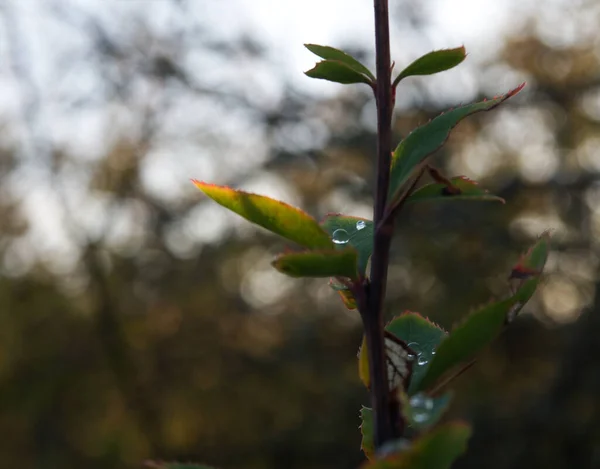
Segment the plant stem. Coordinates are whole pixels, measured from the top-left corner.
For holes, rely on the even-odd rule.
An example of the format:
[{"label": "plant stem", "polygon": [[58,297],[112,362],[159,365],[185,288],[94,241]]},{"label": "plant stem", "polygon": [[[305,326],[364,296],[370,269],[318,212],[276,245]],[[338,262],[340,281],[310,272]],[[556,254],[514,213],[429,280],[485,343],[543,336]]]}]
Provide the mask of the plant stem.
[{"label": "plant stem", "polygon": [[392,101],[391,76],[388,0],[374,0],[375,20],[377,80],[376,87],[376,94],[378,129],[377,144],[377,177],[375,193],[374,214],[375,229],[370,281],[371,282],[367,291],[367,300],[366,311],[361,311],[369,355],[371,398],[374,416],[374,443],[376,448],[398,435],[394,435],[397,425],[392,426],[390,415],[391,405],[386,369],[383,327],[383,305],[386,287],[390,245],[393,232],[393,219],[384,220],[390,174]]}]

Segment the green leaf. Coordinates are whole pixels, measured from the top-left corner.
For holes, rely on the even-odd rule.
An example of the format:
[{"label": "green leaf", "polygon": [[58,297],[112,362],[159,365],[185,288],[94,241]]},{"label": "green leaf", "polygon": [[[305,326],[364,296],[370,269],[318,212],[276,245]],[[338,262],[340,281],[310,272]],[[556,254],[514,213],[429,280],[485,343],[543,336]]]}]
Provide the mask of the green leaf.
[{"label": "green leaf", "polygon": [[512,297],[506,300],[490,304],[474,312],[455,328],[445,340],[441,342],[436,354],[429,365],[425,374],[419,384],[417,390],[424,390],[435,384],[444,374],[458,365],[471,360],[480,352],[502,331],[508,314],[516,300]]},{"label": "green leaf", "polygon": [[430,397],[423,393],[418,393],[409,398],[406,393],[400,391],[398,395],[401,401],[403,414],[410,427],[420,431],[424,430],[433,426],[438,423],[449,406],[452,396],[450,392],[438,397]]},{"label": "green leaf", "polygon": [[417,355],[413,363],[412,374],[408,391],[409,395],[413,394],[419,389],[419,385],[425,374],[432,359],[436,354],[436,350],[447,334],[444,330],[424,317],[417,313],[411,312],[405,312],[391,321],[385,328],[385,329],[406,342],[407,344]]},{"label": "green leaf", "polygon": [[367,407],[362,406],[360,414],[361,418],[361,423],[360,427],[362,436],[361,448],[367,458],[371,459],[373,455],[374,451],[374,438],[373,415],[372,409]]},{"label": "green leaf", "polygon": [[533,295],[539,284],[542,272],[548,257],[550,248],[550,236],[547,231],[541,235],[536,244],[531,247],[526,254],[523,255],[517,264],[513,268],[511,274],[511,278],[520,277],[520,283],[514,296],[517,301],[509,313],[507,318],[507,322],[512,322],[522,308]]},{"label": "green leaf", "polygon": [[358,369],[359,377],[365,386],[369,389],[370,387],[370,371],[368,359],[368,350],[366,342],[366,337],[364,334],[358,353]]},{"label": "green leaf", "polygon": [[460,422],[452,422],[436,428],[415,440],[405,449],[368,462],[361,467],[365,469],[449,469],[454,461],[466,450],[468,440],[471,434],[471,429],[467,424]]},{"label": "green leaf", "polygon": [[521,277],[521,284],[514,295],[502,301],[491,303],[476,311],[463,320],[440,345],[436,353],[418,387],[418,391],[425,390],[431,387],[443,376],[461,364],[469,362],[493,340],[503,329],[506,324],[511,322],[533,294],[539,282],[550,248],[550,242],[548,233],[544,233],[532,248],[524,255],[513,269],[511,276],[517,271]]},{"label": "green leaf", "polygon": [[456,126],[461,119],[478,112],[490,110],[516,94],[524,87],[525,83],[504,95],[488,100],[463,106],[447,111],[410,133],[397,147],[392,156],[389,194],[390,202],[387,210],[392,210],[405,190],[405,183],[409,180],[415,169],[420,168],[428,156],[441,147],[447,139],[452,128]]},{"label": "green leaf", "polygon": [[[385,328],[386,331],[405,342],[415,355],[410,365],[409,394],[416,392],[418,385],[426,370],[429,362],[435,353],[436,348],[447,334],[442,329],[417,313],[405,312],[391,321]],[[368,350],[366,344],[366,339],[363,335],[363,340],[358,355],[358,369],[360,379],[368,389],[370,385],[370,376],[368,358]]]},{"label": "green leaf", "polygon": [[367,76],[372,80],[375,80],[375,76],[371,72],[371,71],[356,59],[350,55],[338,49],[332,47],[313,44],[305,44],[305,47],[312,52],[323,59],[339,61],[358,72]]},{"label": "green leaf", "polygon": [[550,248],[550,236],[549,232],[544,232],[539,238],[537,242],[523,255],[515,268],[517,268],[517,266],[524,267],[534,270],[539,274],[543,269],[547,260]]},{"label": "green leaf", "polygon": [[353,246],[358,252],[358,271],[361,276],[365,275],[368,262],[373,250],[373,240],[374,226],[372,221],[357,217],[338,214],[328,214],[321,223],[322,228],[329,233],[338,249],[342,249],[348,245]]},{"label": "green leaf", "polygon": [[301,210],[285,203],[268,197],[232,189],[228,187],[209,184],[195,180],[191,181],[203,192],[218,203],[252,222],[301,245],[308,248],[323,249],[332,249],[333,245],[327,233],[321,228],[316,220]]},{"label": "green leaf", "polygon": [[350,247],[343,250],[326,250],[285,253],[278,256],[272,263],[275,268],[286,275],[294,277],[329,277],[333,276],[348,277],[352,279],[357,279],[357,253],[354,248]]},{"label": "green leaf", "polygon": [[316,64],[315,67],[305,72],[306,75],[312,78],[321,79],[338,83],[345,84],[363,83],[372,85],[371,80],[363,74],[358,72],[342,62],[331,60],[325,60]]},{"label": "green leaf", "polygon": [[428,53],[413,62],[400,73],[394,81],[394,87],[404,78],[411,76],[429,75],[441,72],[453,68],[461,63],[466,57],[466,52],[464,46],[459,48],[439,50]]},{"label": "green leaf", "polygon": [[488,193],[486,190],[481,188],[476,182],[462,176],[449,179],[452,184],[450,188],[446,185],[442,183],[435,183],[424,185],[411,194],[406,203],[418,202],[436,200],[466,200],[489,201],[498,201],[505,204],[504,199]]}]

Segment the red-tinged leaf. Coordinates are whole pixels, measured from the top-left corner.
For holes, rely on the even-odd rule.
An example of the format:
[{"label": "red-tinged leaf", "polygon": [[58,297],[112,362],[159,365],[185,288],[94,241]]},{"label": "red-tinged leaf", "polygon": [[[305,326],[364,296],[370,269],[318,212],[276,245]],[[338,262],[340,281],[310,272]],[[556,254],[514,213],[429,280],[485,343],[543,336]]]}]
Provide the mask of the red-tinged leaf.
[{"label": "red-tinged leaf", "polygon": [[191,180],[201,191],[221,205],[240,215],[250,221],[288,239],[308,248],[323,249],[333,249],[333,244],[328,235],[311,216],[299,209],[268,197],[237,190],[224,186],[209,184],[195,180]]},{"label": "red-tinged leaf", "polygon": [[353,294],[350,290],[344,289],[346,290],[339,290],[338,293],[347,309],[352,310],[358,309],[357,308],[357,303],[355,298]]},{"label": "red-tinged leaf", "polygon": [[505,204],[505,200],[495,195],[489,194],[487,190],[481,188],[476,182],[462,176],[449,179],[450,185],[439,183],[428,184],[423,186],[418,189],[408,198],[406,203],[418,202],[436,200],[454,200],[497,201]]},{"label": "red-tinged leaf", "polygon": [[392,156],[389,195],[390,201],[388,211],[393,210],[405,190],[405,186],[416,170],[422,167],[428,157],[445,143],[452,129],[464,118],[475,113],[492,109],[519,92],[525,85],[524,83],[515,89],[503,95],[493,99],[467,105],[450,110],[435,118],[426,124],[416,129],[405,138],[397,147]]},{"label": "red-tinged leaf", "polygon": [[[549,254],[550,248],[550,236],[547,231],[541,235],[539,239],[519,261],[513,269],[510,276],[519,280],[516,292],[514,296],[517,302],[506,319],[509,324],[516,316],[522,308],[533,295],[539,284],[543,270]],[[519,276],[515,276],[515,272],[519,272]]]},{"label": "red-tinged leaf", "polygon": [[531,297],[537,288],[550,248],[550,242],[548,233],[544,233],[533,247],[522,257],[517,265],[538,272],[522,280],[516,292],[510,298],[497,302],[493,302],[477,310],[462,321],[439,346],[436,353],[418,387],[417,391],[423,391],[429,389],[442,380],[443,377],[451,375],[452,371],[466,365],[501,333],[505,326],[511,322]]},{"label": "red-tinged leaf", "polygon": [[544,232],[540,237],[537,243],[529,249],[527,253],[522,256],[517,264],[513,268],[509,277],[509,279],[513,279],[526,280],[532,277],[540,274],[546,262],[548,256],[550,245],[550,236],[548,232]]},{"label": "red-tinged leaf", "polygon": [[294,277],[329,277],[333,276],[346,277],[353,279],[357,279],[357,251],[353,248],[349,247],[345,250],[329,250],[307,251],[295,253],[283,254],[277,257],[272,264],[276,269],[285,274]]},{"label": "red-tinged leaf", "polygon": [[333,60],[325,60],[316,64],[315,67],[305,72],[306,75],[312,78],[320,79],[343,84],[366,83],[364,84],[372,85],[370,78],[350,67],[341,61]]},{"label": "red-tinged leaf", "polygon": [[306,48],[318,56],[324,59],[338,61],[373,80],[375,80],[375,76],[371,72],[371,71],[356,59],[350,55],[338,49],[332,47],[313,44],[305,44]]},{"label": "red-tinged leaf", "polygon": [[375,458],[362,465],[360,469],[449,469],[455,460],[466,451],[467,443],[471,435],[471,428],[463,422],[452,422],[439,426],[413,441],[410,445],[406,444],[394,445],[401,449]]},{"label": "red-tinged leaf", "polygon": [[342,300],[347,309],[352,310],[357,309],[357,303],[353,293],[351,291],[347,284],[343,283],[343,280],[339,278],[330,278],[329,283],[330,288],[337,292]]},{"label": "red-tinged leaf", "polygon": [[460,64],[466,57],[466,52],[464,47],[460,47],[453,49],[448,49],[433,51],[421,57],[413,62],[400,73],[394,81],[393,86],[396,86],[404,78],[410,76],[430,75],[451,69]]}]

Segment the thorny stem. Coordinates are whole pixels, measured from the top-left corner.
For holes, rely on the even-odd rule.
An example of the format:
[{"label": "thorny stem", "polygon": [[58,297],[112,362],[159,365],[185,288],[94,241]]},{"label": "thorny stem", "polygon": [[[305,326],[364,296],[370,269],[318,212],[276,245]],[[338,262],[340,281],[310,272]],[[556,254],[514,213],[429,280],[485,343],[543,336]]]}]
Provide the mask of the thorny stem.
[{"label": "thorny stem", "polygon": [[402,431],[403,424],[391,425],[391,403],[386,370],[383,325],[383,301],[385,297],[390,245],[393,232],[393,221],[390,217],[385,223],[381,224],[384,219],[390,178],[392,95],[390,72],[391,68],[390,52],[388,0],[374,0],[376,48],[376,66],[377,70],[376,95],[378,129],[377,144],[377,179],[375,192],[374,221],[376,228],[374,235],[374,245],[372,258],[370,284],[365,284],[367,302],[361,309],[361,315],[363,320],[368,351],[372,405],[374,416],[374,444],[377,449],[387,441],[400,436],[393,433]]}]

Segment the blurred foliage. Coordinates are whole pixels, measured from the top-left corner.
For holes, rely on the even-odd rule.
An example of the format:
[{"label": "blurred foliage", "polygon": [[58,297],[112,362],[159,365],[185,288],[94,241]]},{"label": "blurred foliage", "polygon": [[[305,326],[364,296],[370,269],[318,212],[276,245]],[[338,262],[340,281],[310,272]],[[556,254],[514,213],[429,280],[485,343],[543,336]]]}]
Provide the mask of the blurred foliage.
[{"label": "blurred foliage", "polygon": [[[290,87],[282,77],[277,87],[269,80],[278,75],[265,46],[242,33],[223,39],[204,21],[189,21],[192,2],[151,2],[174,23],[167,29],[152,24],[151,15],[100,15],[58,2],[43,3],[46,22],[86,46],[77,53],[56,47],[44,76],[53,86],[39,86],[25,30],[17,28],[20,10],[7,7],[1,11],[10,67],[3,78],[13,77],[8,91],[20,97],[16,112],[1,114],[0,188],[0,466],[25,468],[135,468],[145,460],[205,461],[224,468],[348,468],[361,464],[359,409],[368,399],[357,375],[356,351],[362,337],[356,312],[347,310],[324,280],[289,280],[269,265],[285,244],[261,230],[249,229],[200,198],[188,178],[205,179],[279,197],[319,218],[334,210],[368,218],[373,174],[373,106],[366,90],[344,89],[341,95],[318,100]],[[424,313],[446,329],[476,305],[507,290],[506,274],[526,245],[547,227],[554,230],[555,247],[541,291],[507,332],[457,384],[451,414],[475,423],[469,450],[455,467],[500,469],[508,467],[591,468],[600,466],[600,373],[598,247],[600,215],[598,199],[600,62],[597,40],[585,25],[598,16],[595,2],[582,2],[576,14],[559,4],[506,42],[498,59],[477,67],[472,78],[480,91],[465,102],[504,92],[526,79],[526,91],[503,109],[463,121],[433,162],[452,176],[467,175],[508,202],[504,207],[481,204],[413,204],[398,221],[388,293],[389,317],[407,309]],[[400,87],[401,108],[395,126],[399,137],[447,108],[440,91],[411,78]]]}]

